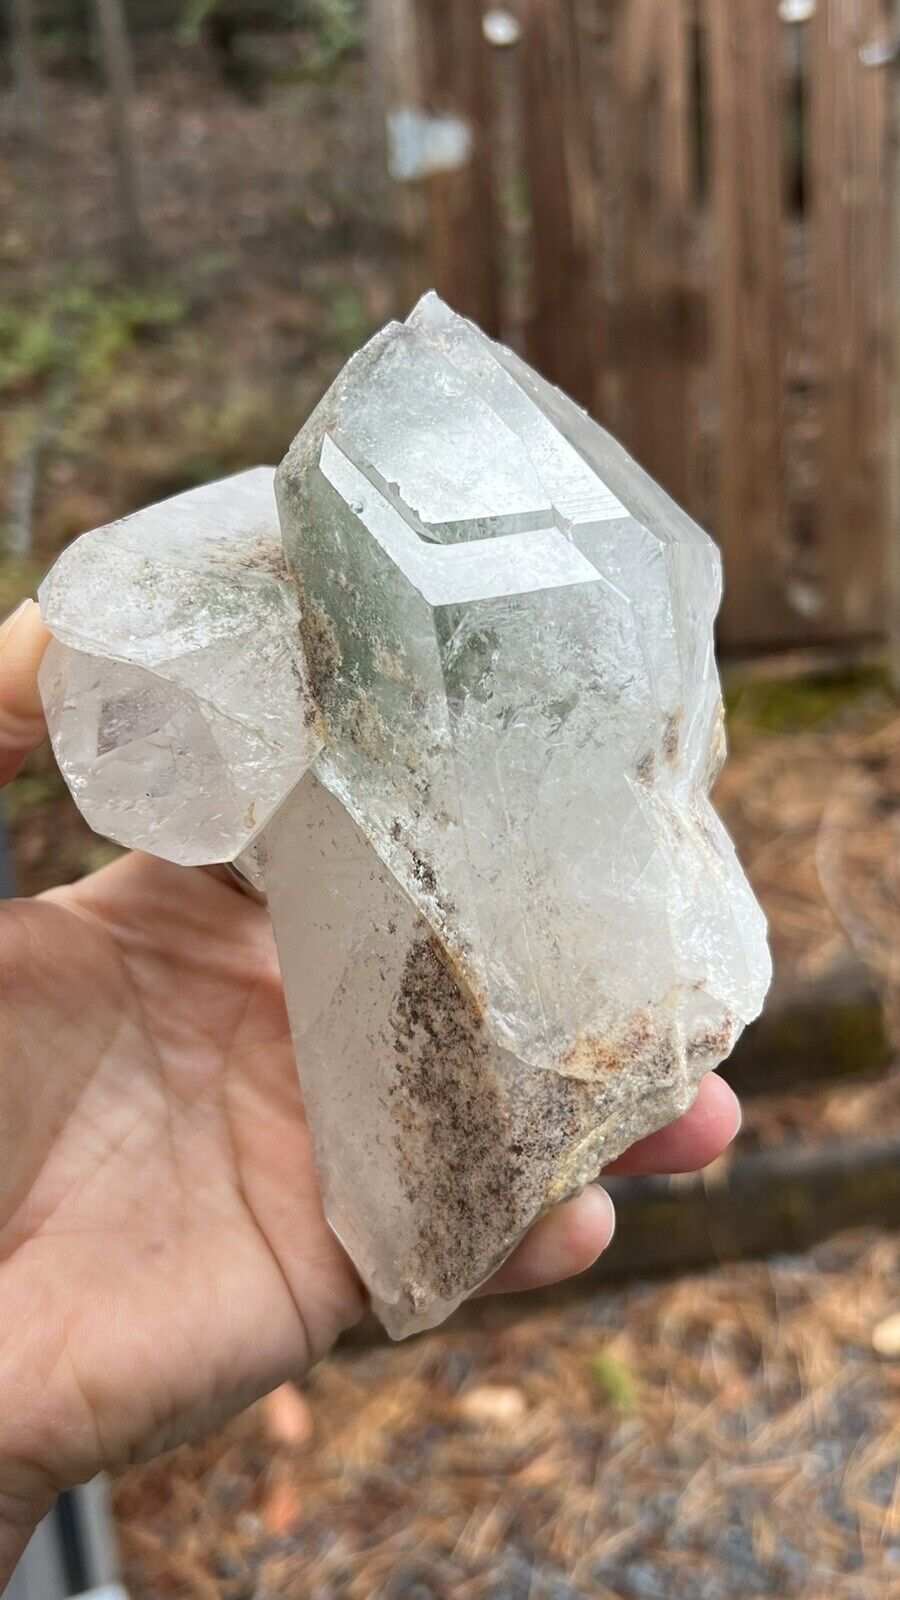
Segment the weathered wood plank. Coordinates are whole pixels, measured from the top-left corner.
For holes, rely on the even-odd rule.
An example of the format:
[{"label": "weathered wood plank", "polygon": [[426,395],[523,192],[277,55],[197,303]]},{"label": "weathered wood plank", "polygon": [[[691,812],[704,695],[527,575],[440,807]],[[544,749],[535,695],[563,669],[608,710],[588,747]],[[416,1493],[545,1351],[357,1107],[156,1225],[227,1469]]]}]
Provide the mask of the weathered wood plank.
[{"label": "weathered wood plank", "polygon": [[[473,131],[473,160],[427,180],[430,273],[447,299],[495,333],[525,328],[527,354],[545,373],[610,422],[655,475],[704,522],[712,518],[726,558],[726,596],[719,634],[729,649],[856,642],[883,629],[887,608],[885,399],[889,316],[886,304],[887,74],[863,66],[858,48],[885,34],[882,0],[821,0],[814,18],[791,31],[801,59],[804,118],[791,124],[792,136],[806,133],[815,296],[797,290],[798,253],[788,253],[784,215],[787,142],[786,28],[775,5],[740,0],[520,0],[515,9],[522,33],[498,73],[483,31],[484,7],[475,0],[406,0],[420,25],[420,106],[465,117]],[[525,170],[529,221],[503,231],[499,188]],[[803,328],[805,398],[786,383],[790,314]],[[785,471],[786,400],[807,408],[802,455]],[[709,245],[697,183],[702,172],[710,183]],[[718,418],[709,407],[709,365],[714,371]],[[502,105],[503,157],[495,136]],[[719,470],[708,471],[713,438]],[[810,339],[810,303],[819,306]]]},{"label": "weathered wood plank", "polygon": [[782,112],[779,22],[775,5],[752,0],[705,0],[709,53],[714,229],[714,284],[716,357],[720,416],[717,533],[725,560],[726,592],[720,627],[722,641],[731,646],[791,641],[804,633],[788,606],[783,538],[784,476],[782,453],[783,362]]},{"label": "weathered wood plank", "polygon": [[820,0],[813,24],[809,158],[812,196],[822,400],[817,536],[822,610],[816,625],[830,637],[876,633],[884,627],[886,594],[885,413],[888,336],[886,296],[886,204],[887,76],[882,72],[867,70],[860,60],[859,49],[884,35],[885,15],[881,0]]},{"label": "weathered wood plank", "polygon": [[619,97],[622,203],[622,319],[618,347],[623,373],[625,442],[639,460],[681,504],[690,504],[691,370],[697,308],[691,282],[690,244],[692,225],[690,183],[689,7],[686,0],[630,0],[618,13],[616,68]]},{"label": "weathered wood plank", "polygon": [[522,0],[522,74],[526,155],[533,226],[533,313],[528,334],[528,358],[549,379],[595,413],[599,412],[604,340],[599,275],[600,226],[595,175],[591,153],[591,128],[572,0]]},{"label": "weathered wood plank", "polygon": [[455,310],[474,319],[487,333],[497,336],[502,328],[503,272],[500,245],[501,236],[494,167],[494,112],[489,47],[482,30],[483,6],[476,0],[415,0],[424,107],[436,115],[452,113],[466,120],[472,139],[471,159],[455,170],[432,173],[426,180],[428,203],[431,258],[436,289]]},{"label": "weathered wood plank", "polygon": [[[377,83],[377,97],[387,130],[393,120],[407,111],[421,108],[422,92],[413,0],[370,0],[368,15],[369,50]],[[421,183],[394,181],[390,187],[397,256],[396,298],[398,314],[404,318],[420,296],[432,285],[433,277],[430,258],[427,207]],[[385,134],[385,168],[389,168],[390,134]]]}]

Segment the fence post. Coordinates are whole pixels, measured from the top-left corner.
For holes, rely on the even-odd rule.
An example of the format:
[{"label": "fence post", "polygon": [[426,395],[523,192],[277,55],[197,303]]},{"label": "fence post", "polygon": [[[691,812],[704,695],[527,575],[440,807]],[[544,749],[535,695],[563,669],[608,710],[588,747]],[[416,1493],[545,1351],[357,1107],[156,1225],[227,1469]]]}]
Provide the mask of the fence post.
[{"label": "fence post", "polygon": [[590,126],[572,0],[524,0],[521,7],[525,138],[533,240],[533,312],[528,332],[528,358],[549,379],[594,413],[600,411],[601,375],[606,344],[599,276],[599,223]]},{"label": "fence post", "polygon": [[379,106],[385,118],[387,133],[387,163],[399,256],[397,292],[399,314],[404,318],[416,300],[432,285],[432,272],[429,259],[426,205],[421,181],[411,179],[393,169],[395,139],[398,120],[422,112],[422,91],[413,0],[369,0],[369,39],[378,85]]},{"label": "fence post", "polygon": [[431,257],[437,289],[454,309],[474,319],[487,333],[497,336],[501,332],[503,295],[499,218],[495,184],[493,137],[494,125],[489,47],[483,31],[483,6],[479,0],[416,0],[424,111],[438,116],[450,113],[462,119],[472,140],[467,158],[446,169],[429,171],[424,177],[428,205]]},{"label": "fence post", "polygon": [[882,36],[885,21],[882,0],[819,0],[814,22],[811,92],[811,172],[822,393],[818,518],[822,597],[821,630],[831,636],[872,634],[881,631],[885,618],[885,404],[888,327],[885,302],[887,85],[885,73],[865,69],[859,51]]},{"label": "fence post", "polygon": [[714,225],[714,321],[720,416],[717,532],[725,560],[726,590],[719,634],[730,645],[784,642],[800,631],[787,600],[782,441],[783,384],[782,77],[778,12],[773,0],[706,0],[710,72]]},{"label": "fence post", "polygon": [[642,463],[681,504],[690,504],[690,362],[698,331],[690,278],[691,206],[689,124],[689,7],[685,0],[630,0],[620,11],[616,46],[621,120],[623,283],[622,354],[627,445]]}]

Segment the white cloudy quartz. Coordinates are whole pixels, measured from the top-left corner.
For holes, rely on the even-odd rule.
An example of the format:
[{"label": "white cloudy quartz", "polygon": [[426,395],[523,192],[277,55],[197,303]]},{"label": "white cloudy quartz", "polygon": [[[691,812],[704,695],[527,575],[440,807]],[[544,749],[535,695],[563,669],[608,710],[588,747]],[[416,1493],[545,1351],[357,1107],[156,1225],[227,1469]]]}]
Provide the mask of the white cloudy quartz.
[{"label": "white cloudy quartz", "polygon": [[267,469],[184,496],[85,537],[63,555],[40,594],[56,639],[42,681],[57,757],[80,806],[99,831],[185,863],[239,858],[267,890],[328,1215],[394,1336],[438,1323],[503,1260],[532,1222],[632,1143],[688,1108],[702,1075],[724,1058],[761,1005],[771,976],[763,917],[707,795],[725,749],[712,628],[721,593],[720,556],[710,540],[594,422],[515,357],[428,295],[404,325],[390,324],[350,362],[299,435],[276,475],[278,519]]},{"label": "white cloudy quartz", "polygon": [[259,468],[176,497],[84,535],[63,553],[40,589],[41,612],[54,637],[41,670],[41,688],[54,750],[65,779],[91,827],[117,841],[186,865],[228,861],[248,845],[312,761],[320,745],[317,714],[306,687],[296,592],[287,579],[270,468]]}]

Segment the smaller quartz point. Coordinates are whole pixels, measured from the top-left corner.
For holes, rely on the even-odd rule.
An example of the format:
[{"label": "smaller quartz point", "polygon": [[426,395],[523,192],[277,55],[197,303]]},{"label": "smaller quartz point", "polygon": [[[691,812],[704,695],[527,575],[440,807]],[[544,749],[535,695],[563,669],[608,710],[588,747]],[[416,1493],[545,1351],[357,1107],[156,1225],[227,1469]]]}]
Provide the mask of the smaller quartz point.
[{"label": "smaller quartz point", "polygon": [[724,753],[722,703],[712,641],[722,575],[716,547],[598,425],[523,363],[429,295],[403,325],[390,324],[352,359],[298,436],[276,475],[277,512],[268,468],[192,493],[85,536],[61,557],[40,593],[55,638],[41,678],[55,750],[79,806],[100,832],[183,863],[232,860],[268,897],[327,1214],[395,1338],[439,1323],[501,1264],[537,1217],[579,1189],[627,1147],[680,1114],[762,1005],[771,974],[764,919],[708,796]]},{"label": "smaller quartz point", "polygon": [[301,647],[297,595],[287,577],[273,488],[274,468],[258,468],[221,482],[185,493],[83,536],[63,553],[39,592],[44,619],[55,636],[43,663],[40,683],[54,750],[69,787],[91,827],[112,839],[185,865],[228,862],[250,844],[314,758],[321,744],[318,714],[309,693]]}]

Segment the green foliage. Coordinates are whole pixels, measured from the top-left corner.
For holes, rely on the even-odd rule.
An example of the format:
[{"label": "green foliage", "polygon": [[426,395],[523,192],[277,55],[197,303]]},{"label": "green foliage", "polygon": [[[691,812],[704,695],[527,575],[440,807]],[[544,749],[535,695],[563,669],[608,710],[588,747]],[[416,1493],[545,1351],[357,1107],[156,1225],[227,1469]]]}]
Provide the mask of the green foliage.
[{"label": "green foliage", "polygon": [[216,10],[219,4],[219,0],[187,0],[181,26],[183,34],[190,39],[196,39],[208,17]]},{"label": "green foliage", "polygon": [[639,1394],[637,1382],[627,1365],[609,1352],[600,1351],[589,1359],[589,1374],[593,1384],[607,1402],[623,1414],[633,1413],[638,1408]]},{"label": "green foliage", "polygon": [[268,20],[273,24],[308,26],[313,30],[314,51],[304,66],[304,75],[318,79],[330,77],[347,55],[357,50],[361,42],[363,22],[363,0],[186,0],[181,27],[182,32],[188,39],[196,39],[207,22],[217,16],[229,19],[239,32],[242,19],[262,25]]},{"label": "green foliage", "polygon": [[[45,566],[29,558],[4,554],[0,559],[0,621],[10,614],[24,599],[34,596],[44,575]],[[2,547],[2,531],[0,531],[0,547]]]},{"label": "green foliage", "polygon": [[501,203],[510,221],[514,223],[525,224],[531,217],[532,205],[527,172],[521,168],[516,168],[502,187]]},{"label": "green foliage", "polygon": [[15,306],[0,301],[0,394],[21,387],[27,387],[53,369],[56,353],[56,342],[51,321],[44,308],[33,314],[20,314]]},{"label": "green foliage", "polygon": [[307,20],[311,8],[316,9],[316,0],[184,0],[181,27],[183,33],[190,38],[196,38],[206,21],[216,14],[232,20],[239,27],[242,21],[248,26],[255,24],[263,27],[267,21],[271,24],[298,24]]},{"label": "green foliage", "polygon": [[316,35],[316,51],[309,70],[318,77],[329,77],[346,57],[360,47],[362,28],[362,11],[360,0],[313,0],[313,12]]},{"label": "green foliage", "polygon": [[369,319],[359,295],[354,289],[340,288],[332,293],[330,307],[330,320],[332,336],[342,351],[349,355],[355,352],[372,331]]},{"label": "green foliage", "polygon": [[54,767],[46,772],[26,772],[17,777],[4,792],[4,811],[10,824],[15,825],[26,816],[60,798],[65,792],[63,781]]},{"label": "green foliage", "polygon": [[80,865],[83,873],[88,874],[98,871],[118,859],[125,853],[121,847],[103,840],[98,839],[87,844],[82,853]]},{"label": "green foliage", "polygon": [[44,300],[33,306],[0,300],[0,395],[19,394],[59,379],[71,383],[105,377],[120,355],[135,343],[181,323],[189,310],[188,298],[175,287],[168,285],[105,292],[79,282],[55,287]]}]

